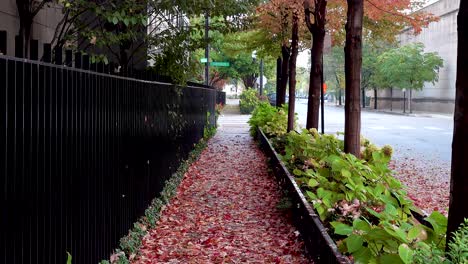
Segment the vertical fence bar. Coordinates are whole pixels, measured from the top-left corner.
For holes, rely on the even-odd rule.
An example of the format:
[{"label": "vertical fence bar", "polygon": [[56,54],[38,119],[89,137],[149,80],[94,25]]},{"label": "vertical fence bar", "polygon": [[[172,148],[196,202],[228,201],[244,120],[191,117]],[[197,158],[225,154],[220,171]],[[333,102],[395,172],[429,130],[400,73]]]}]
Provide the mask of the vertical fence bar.
[{"label": "vertical fence bar", "polygon": [[[0,57],[0,81],[6,88],[0,92],[0,155],[0,171],[3,188],[1,200],[6,204],[5,211],[8,218],[2,218],[0,263],[64,263],[67,251],[73,255],[74,263],[97,263],[103,258],[107,258],[118,245],[118,241],[128,230],[162,188],[164,182],[177,167],[180,161],[200,138],[206,122],[206,110],[214,111],[215,92],[202,88],[177,88],[171,85],[147,82],[70,68],[71,52],[66,51],[66,66]],[[85,57],[82,65],[79,59],[75,59],[75,66],[89,67],[89,58]],[[95,68],[100,72],[106,72],[106,66],[99,64]],[[182,118],[187,125],[176,127]],[[50,61],[46,51],[43,61]],[[57,64],[62,59],[54,59]]]},{"label": "vertical fence bar", "polygon": [[[2,187],[1,192],[2,193],[1,198],[2,204],[6,204],[7,199],[8,201],[7,190],[7,185],[8,177],[6,163],[7,165],[7,152],[8,132],[7,134],[8,126],[8,82],[8,75],[7,60],[0,58],[0,86],[6,87],[0,91],[0,174],[3,174],[4,176],[1,180]],[[0,262],[7,263],[7,248],[8,238],[7,233],[8,225],[6,217],[1,217],[0,224],[0,234],[2,234],[0,238]],[[2,48],[2,42],[1,38],[2,32],[0,32],[0,51]],[[3,212],[8,213],[8,208],[9,207],[5,206],[6,210]]]}]

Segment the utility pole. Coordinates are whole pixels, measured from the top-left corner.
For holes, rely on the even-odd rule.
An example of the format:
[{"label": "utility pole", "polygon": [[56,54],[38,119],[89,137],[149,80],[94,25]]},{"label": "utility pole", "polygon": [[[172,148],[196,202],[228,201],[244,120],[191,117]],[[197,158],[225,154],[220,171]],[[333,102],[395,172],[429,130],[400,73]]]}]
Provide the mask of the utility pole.
[{"label": "utility pole", "polygon": [[209,11],[207,8],[205,15],[205,40],[206,44],[205,53],[206,62],[205,67],[205,85],[209,86],[209,52],[210,48],[209,41]]}]

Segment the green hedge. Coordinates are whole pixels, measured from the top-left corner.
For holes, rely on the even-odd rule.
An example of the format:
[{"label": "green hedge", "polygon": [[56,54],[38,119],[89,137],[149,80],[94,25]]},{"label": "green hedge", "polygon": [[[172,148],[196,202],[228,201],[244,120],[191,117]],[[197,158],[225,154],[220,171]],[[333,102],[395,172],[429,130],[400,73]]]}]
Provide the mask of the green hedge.
[{"label": "green hedge", "polygon": [[261,101],[259,95],[257,91],[253,89],[245,89],[240,96],[240,100],[239,102],[240,108],[240,112],[243,114],[251,114],[254,109],[259,105]]}]

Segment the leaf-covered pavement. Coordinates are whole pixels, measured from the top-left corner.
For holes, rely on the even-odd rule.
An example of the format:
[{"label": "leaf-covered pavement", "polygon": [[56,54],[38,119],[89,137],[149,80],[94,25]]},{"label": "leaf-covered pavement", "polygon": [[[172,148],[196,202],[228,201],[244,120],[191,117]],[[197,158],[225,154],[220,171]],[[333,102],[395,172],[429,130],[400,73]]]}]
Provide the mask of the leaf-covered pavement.
[{"label": "leaf-covered pavement", "polygon": [[265,156],[247,133],[229,133],[221,130],[209,143],[197,162],[192,165],[186,174],[174,198],[163,211],[156,229],[150,230],[143,240],[139,255],[133,263],[311,263],[304,255],[303,244],[298,237],[298,233],[292,224],[288,211],[276,208],[282,196],[272,175],[269,175]]},{"label": "leaf-covered pavement", "polygon": [[396,172],[395,177],[399,179],[402,183],[406,185],[408,197],[414,201],[414,204],[429,214],[433,211],[438,211],[446,215],[448,214],[449,194],[450,164],[434,159],[431,160],[421,156],[417,158],[404,157],[395,160],[390,163],[390,168]]}]

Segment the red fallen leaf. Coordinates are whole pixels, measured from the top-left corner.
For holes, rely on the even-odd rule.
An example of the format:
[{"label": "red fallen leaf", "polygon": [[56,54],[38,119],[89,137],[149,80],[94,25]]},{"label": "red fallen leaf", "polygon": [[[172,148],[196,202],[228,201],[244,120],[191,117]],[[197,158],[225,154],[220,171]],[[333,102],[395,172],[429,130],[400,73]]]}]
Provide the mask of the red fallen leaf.
[{"label": "red fallen leaf", "polygon": [[[311,263],[304,256],[303,243],[297,239],[296,230],[291,223],[291,214],[280,211],[275,207],[281,198],[274,177],[267,172],[266,158],[249,136],[245,128],[240,135],[219,134],[209,142],[209,146],[201,155],[200,159],[189,168],[174,198],[164,211],[156,229],[149,231],[149,235],[145,236],[138,258],[132,263],[170,263],[171,259],[175,263],[289,263]],[[218,150],[225,147],[225,151]]]},{"label": "red fallen leaf", "polygon": [[231,220],[232,218],[233,217],[229,214],[225,214],[224,216],[224,220]]}]

